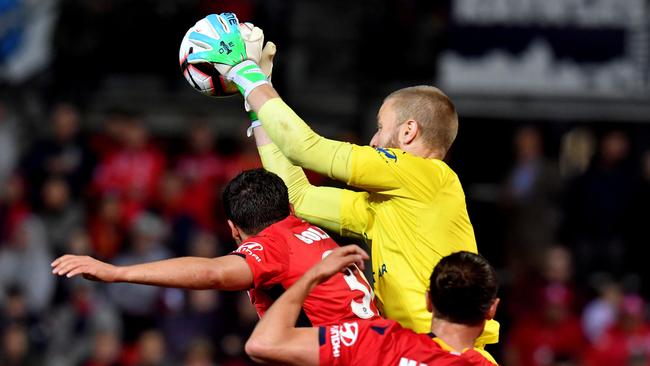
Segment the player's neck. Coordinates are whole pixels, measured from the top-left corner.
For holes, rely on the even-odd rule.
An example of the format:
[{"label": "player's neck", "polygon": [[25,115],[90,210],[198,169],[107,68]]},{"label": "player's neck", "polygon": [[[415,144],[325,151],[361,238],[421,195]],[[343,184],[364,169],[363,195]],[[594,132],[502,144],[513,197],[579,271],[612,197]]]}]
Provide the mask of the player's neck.
[{"label": "player's neck", "polygon": [[470,326],[448,322],[448,321],[435,318],[432,321],[431,332],[456,351],[461,352],[466,349],[473,348],[476,338],[483,332],[483,325],[477,326]]},{"label": "player's neck", "polygon": [[415,156],[421,157],[427,159],[434,159],[443,160],[445,155],[438,149],[433,149],[429,147],[423,145],[422,143],[417,142],[415,143],[403,146],[400,149]]}]

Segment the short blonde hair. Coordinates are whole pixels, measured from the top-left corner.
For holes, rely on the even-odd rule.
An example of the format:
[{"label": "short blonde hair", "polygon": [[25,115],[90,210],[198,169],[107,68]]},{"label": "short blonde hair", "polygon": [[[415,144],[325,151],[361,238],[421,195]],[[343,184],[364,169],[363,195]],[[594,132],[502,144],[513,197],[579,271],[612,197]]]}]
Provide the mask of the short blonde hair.
[{"label": "short blonde hair", "polygon": [[397,117],[400,122],[412,119],[416,121],[421,129],[424,142],[429,146],[435,148],[442,149],[445,154],[448,151],[455,139],[458,131],[458,118],[455,107],[448,97],[439,89],[431,86],[421,85],[401,89],[392,93],[385,98],[385,102],[389,100],[394,101],[393,107]]}]

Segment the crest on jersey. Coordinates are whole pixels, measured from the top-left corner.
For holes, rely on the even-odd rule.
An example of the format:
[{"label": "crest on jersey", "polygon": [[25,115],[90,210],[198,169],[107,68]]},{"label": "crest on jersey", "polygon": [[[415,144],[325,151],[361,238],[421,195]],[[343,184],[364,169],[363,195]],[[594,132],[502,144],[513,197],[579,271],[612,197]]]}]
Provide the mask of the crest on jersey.
[{"label": "crest on jersey", "polygon": [[397,155],[391,151],[385,148],[382,148],[379,147],[375,148],[378,152],[394,162],[398,161],[397,160]]},{"label": "crest on jersey", "polygon": [[246,255],[250,256],[256,260],[257,262],[261,262],[261,257],[254,252],[262,251],[264,249],[262,245],[256,242],[246,242],[241,245],[240,245],[236,251],[237,252]]}]

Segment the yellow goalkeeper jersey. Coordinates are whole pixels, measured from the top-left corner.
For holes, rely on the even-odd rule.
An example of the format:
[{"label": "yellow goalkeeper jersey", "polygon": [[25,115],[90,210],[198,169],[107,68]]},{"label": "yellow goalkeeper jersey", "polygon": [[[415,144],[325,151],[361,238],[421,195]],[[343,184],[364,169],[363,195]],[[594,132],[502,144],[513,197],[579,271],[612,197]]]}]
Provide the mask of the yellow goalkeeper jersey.
[{"label": "yellow goalkeeper jersey", "polygon": [[389,149],[354,146],[351,153],[352,165],[351,174],[348,184],[367,190],[363,192],[344,191],[341,207],[341,233],[359,233],[371,243],[373,275],[377,300],[384,315],[419,333],[429,332],[431,324],[431,314],[427,311],[424,299],[432,270],[441,258],[454,252],[463,251],[478,252],[472,226],[468,216],[463,189],[457,176],[443,161],[417,157],[396,149]]},{"label": "yellow goalkeeper jersey", "polygon": [[[260,147],[259,151],[265,168],[278,174],[288,186],[290,199],[298,215],[319,226],[338,231],[343,235],[363,238],[370,244],[375,293],[383,316],[397,321],[403,326],[420,333],[430,332],[432,314],[426,310],[425,295],[433,268],[442,257],[458,251],[478,252],[473,230],[468,216],[464,193],[457,175],[441,160],[417,157],[397,149],[374,148],[325,139],[314,133],[281,99],[273,99],[265,104],[259,113],[264,128],[275,143]],[[352,186],[360,188],[363,192],[310,185],[301,169],[296,164],[343,181]],[[483,334],[477,341],[478,346],[498,342],[498,322],[489,321]]]}]

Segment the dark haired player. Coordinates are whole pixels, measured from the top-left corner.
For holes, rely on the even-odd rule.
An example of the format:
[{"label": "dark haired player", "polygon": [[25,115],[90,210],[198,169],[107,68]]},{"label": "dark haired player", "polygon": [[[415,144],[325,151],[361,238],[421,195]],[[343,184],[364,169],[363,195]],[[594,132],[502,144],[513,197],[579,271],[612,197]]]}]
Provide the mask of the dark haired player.
[{"label": "dark haired player", "polygon": [[[216,258],[183,257],[129,266],[115,266],[87,256],[64,255],[53,262],[53,273],[70,277],[81,275],[87,278],[108,282],[125,282],[159,286],[194,289],[247,290],[260,317],[279,296],[325,255],[338,246],[324,231],[294,216],[289,202],[287,188],[279,177],[263,169],[256,169],[243,172],[232,180],[225,189],[223,196],[226,216],[234,238],[239,245],[237,250],[228,255]],[[300,325],[319,325],[354,319],[371,319],[379,316],[373,301],[374,294],[361,272],[337,275],[319,285],[305,301],[303,307],[306,318],[302,317]]]},{"label": "dark haired player", "polygon": [[335,250],[326,258],[311,269],[274,303],[257,325],[246,345],[246,351],[255,361],[293,365],[362,365],[419,366],[480,365],[491,366],[495,364],[482,349],[473,348],[476,339],[482,332],[487,320],[494,317],[499,300],[496,296],[498,287],[496,272],[482,256],[468,252],[458,252],[442,258],[433,270],[430,279],[430,289],[426,297],[427,308],[433,313],[429,334],[418,334],[399,325],[396,321],[383,319],[359,320],[311,328],[295,328],[294,324],[303,303],[311,291],[332,276],[337,276],[343,271],[350,272],[349,265],[360,264],[369,256],[357,246],[346,246]]}]

